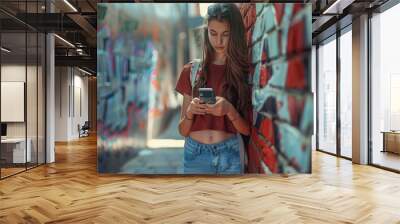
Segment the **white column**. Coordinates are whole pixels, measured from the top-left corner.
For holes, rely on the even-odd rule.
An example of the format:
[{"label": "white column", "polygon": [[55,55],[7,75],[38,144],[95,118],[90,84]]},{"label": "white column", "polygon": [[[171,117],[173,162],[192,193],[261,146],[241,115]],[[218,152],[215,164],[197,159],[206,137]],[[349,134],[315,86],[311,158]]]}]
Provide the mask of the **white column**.
[{"label": "white column", "polygon": [[[50,33],[46,35],[46,63],[47,61],[46,70],[46,104],[47,104],[46,109],[46,163],[50,163],[55,162],[55,147],[54,143],[55,129],[55,49],[54,34]],[[47,9],[47,12],[54,12],[54,7],[49,0],[46,5]]]},{"label": "white column", "polygon": [[361,164],[368,164],[368,89],[367,74],[368,68],[367,58],[368,54],[368,44],[367,40],[368,30],[368,15],[363,15],[353,20],[352,29],[353,32],[352,37],[352,53],[353,51],[352,60],[352,70],[353,74],[352,85],[352,93],[353,97],[352,104],[352,159],[354,163]]},{"label": "white column", "polygon": [[312,76],[311,74],[312,84],[311,91],[312,91],[314,102],[313,107],[313,134],[311,138],[312,144],[312,150],[316,150],[316,125],[317,127],[316,118],[316,75],[317,74],[316,67],[316,62],[317,64],[316,57],[316,50],[317,50],[315,45],[312,46],[312,51],[311,58],[312,58],[311,62],[311,66]]}]

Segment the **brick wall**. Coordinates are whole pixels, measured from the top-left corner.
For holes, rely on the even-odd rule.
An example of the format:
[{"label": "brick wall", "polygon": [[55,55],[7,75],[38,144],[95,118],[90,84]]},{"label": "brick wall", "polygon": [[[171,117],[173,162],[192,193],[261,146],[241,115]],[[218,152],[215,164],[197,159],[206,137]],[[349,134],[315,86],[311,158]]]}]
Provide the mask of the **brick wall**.
[{"label": "brick wall", "polygon": [[311,89],[311,4],[292,4],[254,3],[252,4],[242,4],[241,11],[247,31],[247,38],[251,53],[250,58],[252,65],[251,79],[253,84],[252,99],[254,114],[252,132],[248,148],[249,161],[248,172],[253,173],[311,173],[311,137],[313,130],[313,101]]}]

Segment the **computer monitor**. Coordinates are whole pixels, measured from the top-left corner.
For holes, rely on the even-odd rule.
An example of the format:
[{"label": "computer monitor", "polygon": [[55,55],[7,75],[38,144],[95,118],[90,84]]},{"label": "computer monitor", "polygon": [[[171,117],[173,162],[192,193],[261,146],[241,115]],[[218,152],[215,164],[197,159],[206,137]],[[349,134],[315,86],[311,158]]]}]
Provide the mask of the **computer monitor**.
[{"label": "computer monitor", "polygon": [[7,124],[5,123],[1,123],[1,136],[7,136]]}]

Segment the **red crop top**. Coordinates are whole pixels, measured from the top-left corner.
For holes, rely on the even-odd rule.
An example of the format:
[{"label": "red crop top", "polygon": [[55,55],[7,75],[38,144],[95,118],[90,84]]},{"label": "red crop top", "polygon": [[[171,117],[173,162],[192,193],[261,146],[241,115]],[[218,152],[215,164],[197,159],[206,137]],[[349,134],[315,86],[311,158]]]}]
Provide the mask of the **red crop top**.
[{"label": "red crop top", "polygon": [[[219,130],[231,133],[237,133],[237,130],[229,119],[227,115],[223,116],[215,116],[207,114],[205,115],[194,115],[193,122],[191,127],[191,131],[196,131],[209,129],[214,130]],[[210,64],[209,71],[207,75],[207,80],[206,87],[213,88],[216,96],[222,96],[223,84],[225,80],[224,77],[225,65]],[[178,80],[175,90],[183,95],[186,94],[191,96],[192,92],[192,88],[190,80],[190,74],[191,66],[190,64],[186,64],[183,69]]]}]

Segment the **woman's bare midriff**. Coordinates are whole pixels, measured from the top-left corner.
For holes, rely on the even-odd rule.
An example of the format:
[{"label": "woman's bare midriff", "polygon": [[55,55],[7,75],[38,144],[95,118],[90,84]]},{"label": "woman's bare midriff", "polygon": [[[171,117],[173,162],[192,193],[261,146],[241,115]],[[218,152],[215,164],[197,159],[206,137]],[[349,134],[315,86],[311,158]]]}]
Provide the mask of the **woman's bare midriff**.
[{"label": "woman's bare midriff", "polygon": [[225,132],[226,131],[208,130],[202,130],[200,131],[194,131],[190,133],[190,137],[195,140],[201,143],[206,144],[213,144],[221,142],[225,140],[234,136],[236,134]]}]

